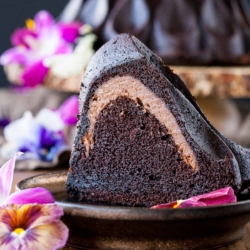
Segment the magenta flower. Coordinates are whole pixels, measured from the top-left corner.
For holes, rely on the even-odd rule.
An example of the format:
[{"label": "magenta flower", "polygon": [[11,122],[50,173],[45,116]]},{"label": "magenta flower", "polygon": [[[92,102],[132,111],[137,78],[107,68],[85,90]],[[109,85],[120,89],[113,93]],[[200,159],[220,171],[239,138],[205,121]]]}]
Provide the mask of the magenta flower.
[{"label": "magenta flower", "polygon": [[156,205],[152,207],[152,209],[173,208],[177,208],[196,207],[209,206],[216,205],[220,205],[225,204],[232,203],[237,201],[237,199],[232,188],[231,187],[227,187],[209,193],[197,196],[195,196],[185,200],[179,200],[164,204]]},{"label": "magenta flower", "polygon": [[41,204],[54,203],[54,199],[50,192],[44,188],[40,188],[40,187],[28,189],[17,192],[10,195],[10,192],[13,180],[14,170],[15,166],[15,162],[18,157],[24,153],[18,152],[14,157],[3,165],[0,169],[0,207],[1,205],[12,204],[18,204],[37,203]]},{"label": "magenta flower", "polygon": [[39,84],[43,81],[48,69],[43,65],[42,61],[48,57],[57,54],[64,54],[71,53],[73,49],[71,43],[74,42],[78,35],[78,30],[82,24],[76,22],[67,24],[65,23],[56,23],[51,15],[46,11],[40,11],[35,15],[34,20],[29,19],[27,22],[27,27],[16,30],[11,37],[11,42],[14,47],[4,52],[0,59],[0,63],[5,66],[9,66],[12,64],[18,64],[22,69],[20,77],[15,80],[25,86],[33,87]]},{"label": "magenta flower", "polygon": [[52,249],[57,249],[65,245],[68,237],[68,228],[60,220],[60,218],[63,214],[63,209],[55,204],[54,204],[54,199],[50,192],[43,188],[33,188],[20,191],[9,196],[13,178],[13,174],[15,165],[15,161],[22,153],[19,152],[10,160],[1,167],[0,172],[0,250],[14,249],[23,250],[28,250],[39,249],[43,250]]},{"label": "magenta flower", "polygon": [[78,101],[78,96],[76,95],[74,95],[69,98],[60,106],[59,111],[58,109],[61,118],[64,123],[64,124],[69,125],[73,125],[77,123],[77,115],[79,114]]}]

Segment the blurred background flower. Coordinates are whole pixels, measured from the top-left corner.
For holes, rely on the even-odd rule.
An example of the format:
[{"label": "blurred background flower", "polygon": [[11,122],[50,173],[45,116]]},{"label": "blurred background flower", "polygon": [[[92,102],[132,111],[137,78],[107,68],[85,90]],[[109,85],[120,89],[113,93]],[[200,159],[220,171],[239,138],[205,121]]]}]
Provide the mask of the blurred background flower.
[{"label": "blurred background flower", "polygon": [[[78,22],[64,23],[56,23],[54,19],[50,13],[46,11],[40,11],[35,15],[34,20],[30,19],[26,20],[26,27],[17,29],[14,32],[11,37],[11,42],[14,47],[4,52],[0,59],[0,63],[5,66],[7,72],[9,72],[11,76],[11,81],[29,87],[33,87],[42,83],[48,70],[42,63],[43,59],[52,55],[59,54],[65,54],[73,52],[73,46],[72,44],[78,36],[78,30],[82,24]],[[10,73],[19,69],[15,75],[15,77]]]},{"label": "blurred background flower", "polygon": [[0,155],[5,159],[11,158],[17,151],[27,152],[22,158],[29,159],[34,159],[46,161],[51,161],[54,159],[55,155],[64,150],[68,150],[71,146],[67,144],[67,134],[65,134],[65,128],[69,126],[73,126],[77,123],[78,105],[78,98],[75,94],[65,101],[58,110],[51,110],[47,108],[44,108],[34,117],[30,111],[26,111],[23,116],[7,125],[4,129],[4,136],[6,141],[0,149]]}]

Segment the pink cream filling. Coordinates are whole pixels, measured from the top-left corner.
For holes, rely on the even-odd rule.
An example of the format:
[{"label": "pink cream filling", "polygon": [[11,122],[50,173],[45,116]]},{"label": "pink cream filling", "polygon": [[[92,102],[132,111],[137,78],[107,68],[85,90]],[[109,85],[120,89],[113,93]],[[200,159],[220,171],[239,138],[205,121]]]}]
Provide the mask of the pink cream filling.
[{"label": "pink cream filling", "polygon": [[173,114],[169,110],[161,99],[155,96],[155,94],[146,87],[138,80],[130,76],[125,76],[121,77],[115,77],[111,79],[105,83],[96,90],[95,94],[90,103],[90,107],[88,113],[88,118],[90,122],[90,126],[82,141],[86,148],[86,157],[89,157],[90,151],[94,148],[93,133],[94,129],[96,120],[98,116],[101,111],[109,102],[117,99],[118,97],[123,96],[127,97],[138,103],[139,98],[143,104],[145,111],[148,111],[156,117],[162,125],[166,127],[172,136],[175,143],[178,146],[180,154],[182,155],[185,162],[188,165],[194,170],[198,170],[198,166],[195,155],[187,142],[180,129]]}]

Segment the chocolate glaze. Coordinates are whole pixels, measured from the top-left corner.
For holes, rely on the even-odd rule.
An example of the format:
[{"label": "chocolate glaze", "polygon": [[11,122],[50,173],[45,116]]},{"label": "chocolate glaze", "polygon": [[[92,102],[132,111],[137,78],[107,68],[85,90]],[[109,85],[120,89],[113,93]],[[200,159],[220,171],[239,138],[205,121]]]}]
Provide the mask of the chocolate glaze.
[{"label": "chocolate glaze", "polygon": [[[199,171],[191,174],[184,174],[187,182],[191,185],[189,189],[185,185],[185,191],[181,196],[178,189],[173,193],[165,193],[165,200],[169,201],[174,198],[187,198],[191,196],[214,190],[220,187],[232,186],[237,193],[241,186],[241,178],[238,164],[232,152],[227,145],[210,125],[187,89],[183,83],[166,67],[162,63],[148,48],[135,38],[125,34],[123,34],[112,40],[103,46],[95,55],[92,59],[87,69],[81,89],[81,100],[80,105],[81,115],[78,124],[74,147],[72,152],[70,164],[70,169],[67,182],[67,191],[71,194],[79,194],[84,199],[90,199],[90,192],[86,191],[87,187],[83,188],[88,179],[87,175],[83,176],[83,173],[91,168],[91,164],[86,167],[85,162],[89,160],[85,155],[86,150],[84,145],[81,140],[88,130],[89,125],[88,116],[89,105],[96,91],[101,85],[114,77],[127,75],[136,78],[154,93],[156,98],[160,98],[165,102],[167,107],[175,117],[178,124],[189,145],[190,145],[194,152],[199,165]],[[116,200],[115,194],[102,198],[98,194],[101,188],[108,194],[104,179],[98,184],[102,185],[94,192],[91,188],[95,200],[106,199],[112,203],[134,205],[143,205],[147,206],[153,203],[150,199],[142,201],[138,203],[134,196],[128,202],[127,198]],[[109,133],[107,128],[112,124],[106,120],[114,117],[107,112],[107,119],[98,117],[98,123],[108,131],[98,136],[96,130],[94,130],[94,145],[89,157],[94,154],[96,149],[95,145],[97,138],[101,137],[105,134]],[[100,167],[106,161],[104,156],[96,159],[100,163],[95,169],[99,181],[102,171]],[[135,167],[127,162],[121,162],[119,168],[133,170],[134,172]],[[114,182],[111,189],[116,191],[120,189],[119,194],[122,193],[122,187],[119,182]],[[157,171],[157,167],[152,167],[151,164],[145,164],[144,171]],[[121,152],[120,148],[124,147],[122,142],[116,144],[116,148]],[[135,123],[138,117],[132,114],[131,119]],[[103,150],[101,154],[106,155],[104,147],[100,146],[99,150]],[[167,173],[161,172],[165,179],[169,178]],[[244,155],[244,150],[239,148],[239,154]],[[168,183],[170,191],[173,187],[173,183]],[[131,102],[128,100],[124,103],[118,100],[123,105]],[[163,201],[161,200],[155,200],[155,204]],[[158,161],[158,167],[163,164]],[[171,76],[169,80],[165,77]],[[138,151],[143,152],[143,147],[140,150]],[[138,158],[138,165],[141,159]],[[197,176],[202,179],[197,180]],[[131,153],[131,158],[134,154],[135,153]],[[123,157],[117,157],[121,160]],[[118,136],[121,134],[117,131]],[[150,145],[154,148],[154,144]],[[175,160],[175,155],[172,156]]]}]

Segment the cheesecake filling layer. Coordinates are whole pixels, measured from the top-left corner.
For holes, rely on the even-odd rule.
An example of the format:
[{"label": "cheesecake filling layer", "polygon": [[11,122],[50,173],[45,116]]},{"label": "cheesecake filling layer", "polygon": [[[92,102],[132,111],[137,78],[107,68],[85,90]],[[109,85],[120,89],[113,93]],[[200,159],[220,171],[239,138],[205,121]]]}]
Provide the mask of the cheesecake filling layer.
[{"label": "cheesecake filling layer", "polygon": [[166,127],[173,138],[175,143],[179,149],[179,151],[182,156],[184,161],[188,165],[194,170],[198,170],[198,166],[197,161],[192,149],[187,142],[180,129],[175,118],[166,106],[164,102],[159,98],[155,96],[155,94],[146,87],[138,80],[130,76],[114,77],[108,81],[100,86],[96,91],[93,97],[90,102],[88,113],[88,117],[90,124],[87,132],[81,141],[85,145],[86,149],[86,157],[88,157],[90,153],[94,146],[93,136],[94,132],[95,123],[99,114],[106,105],[115,100],[120,96],[124,96],[132,100],[144,108],[145,112],[149,112],[155,116],[159,121],[162,125]]}]

